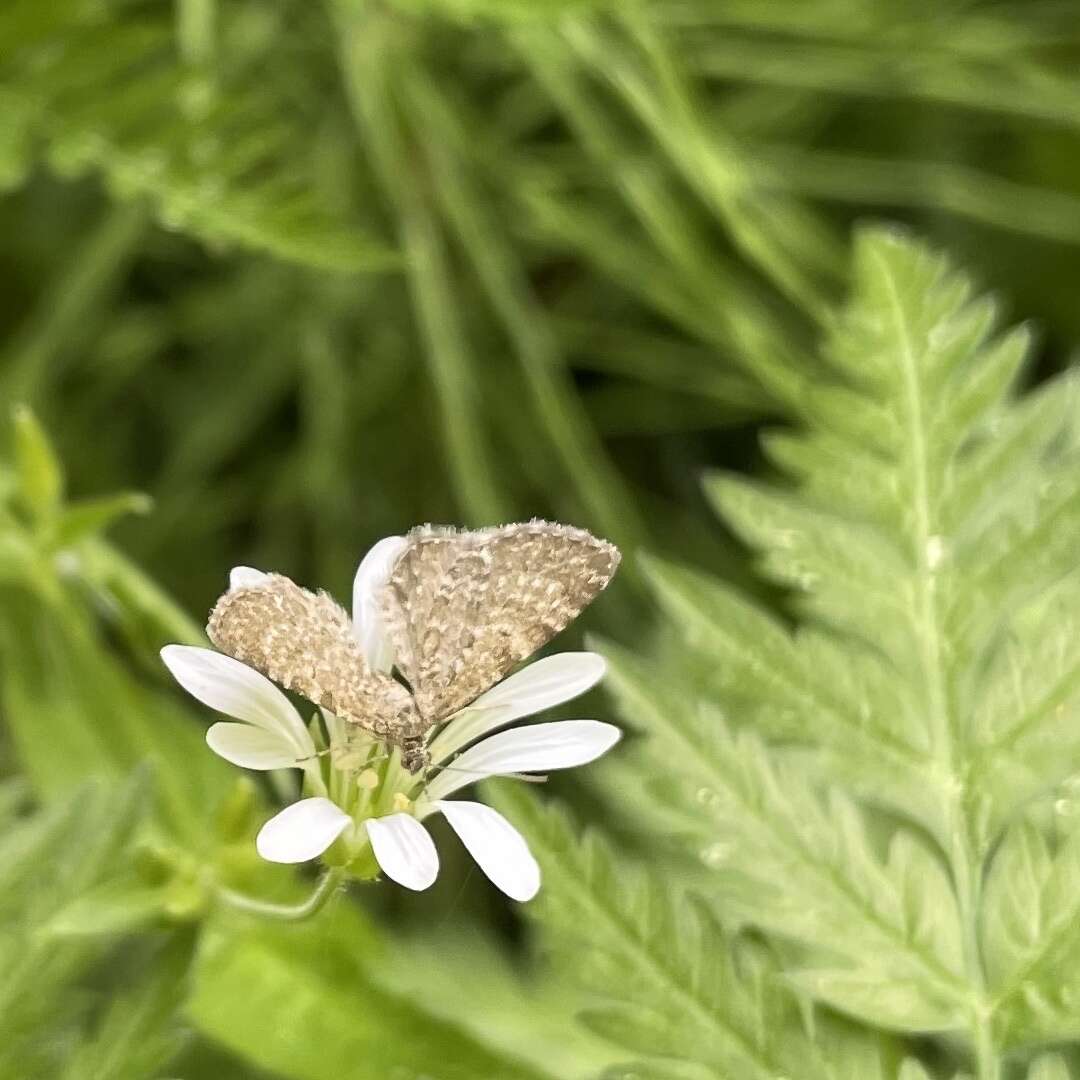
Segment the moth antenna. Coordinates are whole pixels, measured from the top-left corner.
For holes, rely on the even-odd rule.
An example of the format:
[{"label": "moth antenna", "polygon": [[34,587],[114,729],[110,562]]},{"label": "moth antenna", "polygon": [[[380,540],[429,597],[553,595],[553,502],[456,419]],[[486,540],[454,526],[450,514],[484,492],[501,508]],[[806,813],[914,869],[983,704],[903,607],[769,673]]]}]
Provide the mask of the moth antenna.
[{"label": "moth antenna", "polygon": [[327,748],[301,758],[296,759],[295,764],[302,764],[328,755],[332,752],[330,748]]}]

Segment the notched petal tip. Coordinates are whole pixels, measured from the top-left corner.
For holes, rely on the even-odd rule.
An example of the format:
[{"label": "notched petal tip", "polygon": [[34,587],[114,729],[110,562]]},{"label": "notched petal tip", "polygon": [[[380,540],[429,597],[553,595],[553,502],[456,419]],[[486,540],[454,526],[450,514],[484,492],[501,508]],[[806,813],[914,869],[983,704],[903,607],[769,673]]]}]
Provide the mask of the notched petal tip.
[{"label": "notched petal tip", "polygon": [[377,862],[386,876],[403,886],[414,891],[423,891],[432,885],[437,878],[439,862],[434,843],[426,828],[410,814],[398,813],[384,817],[368,820],[365,825]]}]

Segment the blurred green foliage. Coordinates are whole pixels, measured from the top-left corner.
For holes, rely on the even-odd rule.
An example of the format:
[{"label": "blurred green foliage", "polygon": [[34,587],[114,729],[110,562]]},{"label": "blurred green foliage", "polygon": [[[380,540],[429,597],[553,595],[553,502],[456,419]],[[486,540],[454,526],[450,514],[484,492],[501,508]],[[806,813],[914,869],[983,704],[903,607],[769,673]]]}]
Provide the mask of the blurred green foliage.
[{"label": "blurred green foliage", "polygon": [[[745,866],[721,890],[697,832],[719,827],[669,775],[700,738],[700,697],[785,744],[806,692],[716,675],[792,663],[762,610],[728,602],[729,584],[789,616],[832,620],[838,612],[793,605],[749,565],[743,542],[768,548],[772,505],[700,476],[712,466],[770,476],[774,468],[830,475],[821,447],[759,455],[758,428],[816,423],[831,359],[816,350],[849,283],[848,235],[863,215],[899,220],[953,253],[1039,332],[1034,359],[1019,377],[1035,384],[1063,366],[1080,329],[1075,263],[1080,236],[1080,44],[1074,4],[908,0],[261,0],[9,0],[0,11],[1,404],[12,414],[0,476],[0,709],[3,719],[0,857],[0,1076],[80,1078],[593,1077],[898,1077],[951,1076],[959,1044],[882,1035],[821,1009],[813,1027],[781,975],[806,966],[807,939],[765,903],[755,914],[775,936],[740,935]],[[235,562],[275,568],[344,596],[358,556],[376,539],[423,521],[487,524],[535,515],[575,522],[619,542],[628,556],[617,586],[584,621],[608,636],[628,725],[650,733],[639,756],[605,765],[593,787],[556,783],[557,795],[610,836],[580,844],[559,810],[506,794],[546,868],[540,939],[546,950],[589,956],[604,994],[617,982],[625,1000],[595,1002],[559,964],[539,959],[533,934],[462,870],[420,900],[377,889],[303,927],[270,930],[213,911],[213,884],[224,880],[285,897],[303,893],[301,878],[257,867],[250,837],[282,792],[244,782],[203,748],[199,718],[164,683],[156,651],[166,641],[200,642],[202,617]],[[1018,1077],[1067,1080],[1075,1051],[1027,1052],[1030,1045],[1075,1039],[1076,1001],[1039,997],[1061,965],[997,927],[1002,968],[1044,965],[1005,996],[997,1037]],[[1045,846],[1041,806],[1004,848],[1019,898],[1002,905],[1004,925],[1051,924],[1073,882],[1068,844]],[[1027,611],[1012,636],[1031,643],[1057,625],[1052,663],[1018,646],[1010,672],[1070,686],[1068,590]],[[995,786],[994,823],[1009,819],[1002,790],[1033,796],[1069,773],[1072,742],[982,767]],[[837,776],[858,795],[879,781],[891,814],[905,816],[918,782],[885,764],[864,775],[866,732]],[[1046,577],[1063,571],[1072,534],[1064,517],[1022,556]],[[1055,395],[1034,396],[1013,432],[1020,457],[1054,427]],[[774,555],[765,568],[787,588],[820,571]],[[822,742],[843,766],[846,732],[824,707]],[[639,681],[674,693],[645,709]],[[852,988],[821,996],[851,1012]],[[710,901],[684,909],[683,886]],[[1067,959],[1071,921],[1055,923]],[[590,952],[571,952],[582,925]],[[803,880],[803,900],[828,904]]]}]

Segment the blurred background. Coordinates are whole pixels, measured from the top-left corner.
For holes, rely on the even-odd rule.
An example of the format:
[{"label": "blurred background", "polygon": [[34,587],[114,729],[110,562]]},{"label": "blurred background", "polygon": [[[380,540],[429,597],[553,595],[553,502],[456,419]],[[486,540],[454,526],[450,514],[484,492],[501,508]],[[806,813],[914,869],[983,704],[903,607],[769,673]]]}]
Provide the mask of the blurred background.
[{"label": "blurred background", "polygon": [[[1073,2],[943,0],[328,0],[5,0],[0,13],[0,380],[7,435],[0,484],[0,817],[0,1076],[20,1077],[589,1076],[610,1061],[600,1041],[567,1033],[573,1004],[533,956],[518,918],[461,864],[422,899],[375,888],[318,926],[288,932],[208,918],[207,883],[216,873],[285,896],[303,883],[253,866],[250,836],[276,796],[223,766],[201,745],[206,719],[169,688],[156,656],[164,641],[193,641],[232,564],[273,568],[347,598],[356,562],[371,542],[425,520],[478,526],[540,515],[585,526],[624,548],[624,570],[584,626],[642,650],[678,647],[656,628],[634,562],[638,551],[655,551],[757,588],[744,553],[711,515],[697,486],[704,467],[757,470],[760,428],[798,421],[801,391],[816,377],[815,344],[845,286],[849,230],[861,218],[897,220],[950,251],[1040,332],[1032,380],[1063,366],[1080,334],[1080,27]],[[603,815],[611,784],[558,789],[587,815]],[[641,840],[617,820],[604,823],[630,848]],[[450,991],[466,977],[475,994],[466,1007]],[[568,1041],[552,1065],[551,1031]],[[588,716],[611,708],[597,693]]]}]

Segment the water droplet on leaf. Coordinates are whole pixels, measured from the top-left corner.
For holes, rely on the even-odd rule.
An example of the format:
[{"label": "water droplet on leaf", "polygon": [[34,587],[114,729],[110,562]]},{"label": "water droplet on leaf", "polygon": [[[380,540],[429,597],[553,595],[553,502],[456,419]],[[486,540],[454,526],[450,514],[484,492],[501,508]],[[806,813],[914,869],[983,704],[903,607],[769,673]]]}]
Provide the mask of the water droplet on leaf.
[{"label": "water droplet on leaf", "polygon": [[946,553],[946,544],[942,536],[934,535],[927,538],[926,544],[925,555],[927,565],[930,570],[936,570],[943,560]]},{"label": "water droplet on leaf", "polygon": [[702,862],[709,868],[718,868],[728,861],[732,848],[732,843],[718,842],[708,846],[701,851],[700,856]]}]

